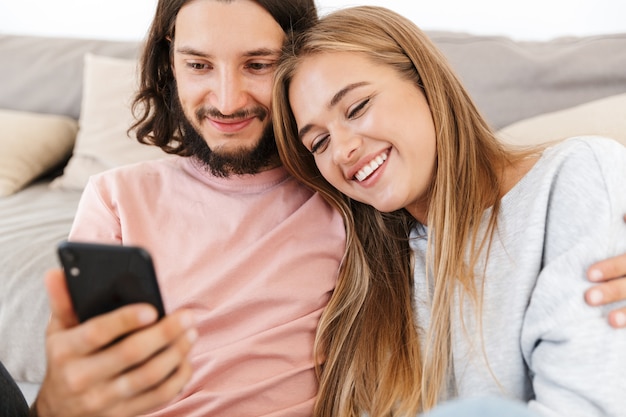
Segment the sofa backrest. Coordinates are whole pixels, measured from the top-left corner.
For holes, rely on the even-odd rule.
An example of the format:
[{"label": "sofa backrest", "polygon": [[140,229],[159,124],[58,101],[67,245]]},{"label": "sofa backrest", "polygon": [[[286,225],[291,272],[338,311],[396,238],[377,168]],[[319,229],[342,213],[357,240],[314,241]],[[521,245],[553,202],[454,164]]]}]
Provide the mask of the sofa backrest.
[{"label": "sofa backrest", "polygon": [[83,63],[85,52],[91,52],[101,55],[123,58],[134,58],[139,56],[140,42],[132,42],[78,39],[74,38],[53,38],[33,36],[0,35],[0,54],[2,61],[0,68],[0,108],[51,114],[67,115],[77,120],[80,112],[83,72]]},{"label": "sofa backrest", "polygon": [[[445,54],[483,113],[494,128],[500,128],[513,122],[536,115],[566,108],[600,98],[626,92],[626,33],[576,38],[562,38],[544,42],[521,42],[498,36],[481,36],[447,32],[428,32],[430,36]],[[12,35],[0,35],[0,54],[2,61],[0,68],[0,108],[66,115],[78,119],[81,101],[83,59],[85,52],[122,58],[139,57],[141,42],[49,38]]]},{"label": "sofa backrest", "polygon": [[481,110],[493,127],[500,128],[513,122],[533,116],[567,108],[598,99],[626,92],[626,33],[594,36],[560,38],[548,41],[523,42],[496,36],[472,36],[464,34],[441,32],[428,33],[445,54]]}]

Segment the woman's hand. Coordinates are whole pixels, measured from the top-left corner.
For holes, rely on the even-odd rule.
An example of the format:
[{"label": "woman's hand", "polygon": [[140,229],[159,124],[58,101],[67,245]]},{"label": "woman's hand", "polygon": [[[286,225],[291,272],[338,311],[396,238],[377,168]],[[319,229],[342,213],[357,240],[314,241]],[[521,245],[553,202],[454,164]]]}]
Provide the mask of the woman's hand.
[{"label": "woman's hand", "polygon": [[[588,304],[594,306],[603,305],[622,300],[626,300],[626,254],[622,254],[596,263],[588,269],[587,274],[589,281],[599,283],[585,292],[585,299]],[[626,328],[626,307],[622,307],[614,310],[609,315],[609,321],[610,325],[616,328]],[[623,219],[626,221],[626,214]]]}]

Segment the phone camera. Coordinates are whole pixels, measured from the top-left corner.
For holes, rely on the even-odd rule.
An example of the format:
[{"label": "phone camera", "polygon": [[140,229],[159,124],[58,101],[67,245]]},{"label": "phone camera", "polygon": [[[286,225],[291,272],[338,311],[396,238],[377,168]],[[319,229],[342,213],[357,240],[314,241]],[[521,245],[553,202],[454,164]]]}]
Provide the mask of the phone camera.
[{"label": "phone camera", "polygon": [[74,264],[77,260],[78,257],[77,256],[73,251],[69,250],[64,250],[62,253],[64,260],[67,264]]}]

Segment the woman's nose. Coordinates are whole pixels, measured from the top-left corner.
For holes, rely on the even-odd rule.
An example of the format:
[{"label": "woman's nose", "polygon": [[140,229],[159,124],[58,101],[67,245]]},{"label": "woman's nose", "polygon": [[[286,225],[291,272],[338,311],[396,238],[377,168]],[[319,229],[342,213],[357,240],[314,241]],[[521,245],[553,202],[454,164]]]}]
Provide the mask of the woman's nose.
[{"label": "woman's nose", "polygon": [[347,164],[355,162],[358,158],[358,151],[362,144],[362,137],[348,129],[342,129],[333,134],[332,137],[331,145],[333,145],[333,156],[337,164]]}]

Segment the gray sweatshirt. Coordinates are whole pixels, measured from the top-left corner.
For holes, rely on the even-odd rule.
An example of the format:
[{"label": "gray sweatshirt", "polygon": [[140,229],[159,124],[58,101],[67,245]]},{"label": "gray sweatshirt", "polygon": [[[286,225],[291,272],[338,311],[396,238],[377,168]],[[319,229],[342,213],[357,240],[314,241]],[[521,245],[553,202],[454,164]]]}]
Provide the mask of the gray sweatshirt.
[{"label": "gray sweatshirt", "polygon": [[[623,220],[626,209],[626,147],[613,140],[597,137],[582,137],[569,139],[547,149],[532,169],[503,197],[497,232],[487,263],[482,312],[482,330],[473,302],[457,296],[453,318],[453,369],[450,378],[452,382],[447,398],[489,395],[499,395],[524,401],[538,414],[548,416],[626,416],[626,331],[611,329],[605,315],[617,305],[601,308],[588,306],[583,299],[584,292],[591,284],[586,277],[586,270],[593,262],[626,252],[626,225]],[[412,244],[415,253],[415,298],[418,323],[421,331],[429,326],[430,287],[425,277],[424,260],[426,244],[422,231],[415,229]]]}]

